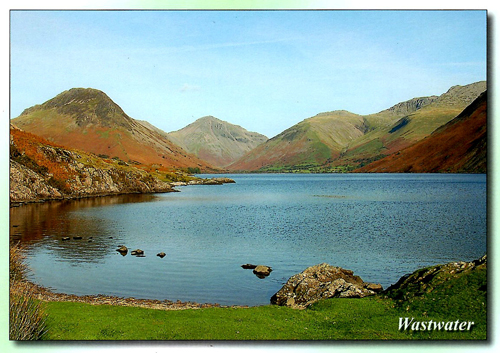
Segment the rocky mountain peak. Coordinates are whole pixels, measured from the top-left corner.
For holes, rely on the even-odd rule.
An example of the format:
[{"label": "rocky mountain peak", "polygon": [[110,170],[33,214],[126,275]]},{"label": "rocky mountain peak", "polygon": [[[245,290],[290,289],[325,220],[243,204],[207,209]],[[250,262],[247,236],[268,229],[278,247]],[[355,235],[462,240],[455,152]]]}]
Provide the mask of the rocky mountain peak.
[{"label": "rocky mountain peak", "polygon": [[77,125],[81,127],[90,124],[99,125],[104,127],[121,126],[130,129],[133,121],[124,111],[103,92],[99,90],[91,88],[73,88],[59,94],[53,98],[40,105],[36,105],[23,111],[21,116],[31,114],[40,110],[54,110],[59,114],[63,114],[72,117]]}]

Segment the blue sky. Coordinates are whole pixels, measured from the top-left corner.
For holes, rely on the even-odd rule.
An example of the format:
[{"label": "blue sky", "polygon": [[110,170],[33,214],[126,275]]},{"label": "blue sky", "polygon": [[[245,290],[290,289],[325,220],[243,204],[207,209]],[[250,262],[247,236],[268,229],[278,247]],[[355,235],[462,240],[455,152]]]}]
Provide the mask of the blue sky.
[{"label": "blue sky", "polygon": [[42,103],[65,90],[75,87],[91,87],[104,91],[133,118],[147,121],[168,132],[179,129],[205,115],[211,115],[271,137],[302,120],[321,112],[343,109],[359,114],[376,113],[397,103],[414,97],[443,94],[453,85],[464,85],[486,79],[486,11],[11,11],[11,118],[17,117],[25,108]]}]

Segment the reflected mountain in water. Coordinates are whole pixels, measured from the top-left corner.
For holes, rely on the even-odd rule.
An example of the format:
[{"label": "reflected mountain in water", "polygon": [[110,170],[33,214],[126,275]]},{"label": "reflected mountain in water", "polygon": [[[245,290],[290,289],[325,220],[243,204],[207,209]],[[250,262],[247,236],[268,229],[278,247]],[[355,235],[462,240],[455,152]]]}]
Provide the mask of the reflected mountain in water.
[{"label": "reflected mountain in water", "polygon": [[61,261],[70,261],[75,263],[84,262],[99,262],[117,247],[121,235],[116,233],[117,226],[109,220],[93,217],[89,218],[87,214],[79,211],[90,208],[98,210],[108,206],[154,201],[155,196],[150,194],[140,195],[139,194],[102,197],[28,204],[23,206],[10,209],[10,241],[14,243],[20,242],[26,245],[29,251],[34,244],[42,243],[47,252],[55,252],[54,256]]}]

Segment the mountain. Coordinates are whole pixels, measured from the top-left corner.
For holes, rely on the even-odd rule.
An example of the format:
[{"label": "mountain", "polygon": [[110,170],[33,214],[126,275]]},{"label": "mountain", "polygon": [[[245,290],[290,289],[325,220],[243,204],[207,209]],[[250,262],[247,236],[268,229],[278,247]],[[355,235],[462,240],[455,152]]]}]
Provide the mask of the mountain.
[{"label": "mountain", "polygon": [[191,124],[177,131],[168,133],[168,137],[172,142],[181,147],[188,152],[216,167],[224,168],[269,138],[261,134],[248,131],[240,126],[234,125],[211,116],[206,116],[197,120]]},{"label": "mountain", "polygon": [[357,172],[418,172],[486,173],[487,133],[486,129],[487,117],[487,93],[484,92],[460,114],[456,118],[434,131],[431,135],[411,146],[382,159],[367,165],[357,170]]},{"label": "mountain", "polygon": [[346,111],[334,111],[316,115],[293,126],[259,146],[228,167],[232,170],[267,170],[271,171],[290,166],[307,168],[308,167],[322,164],[329,160],[338,158],[345,147],[354,139],[363,135],[367,127],[363,117]]},{"label": "mountain", "polygon": [[60,94],[44,103],[27,109],[18,117],[12,120],[13,124],[24,130],[45,138],[52,142],[65,146],[93,153],[111,158],[115,157],[130,163],[153,164],[166,168],[185,168],[190,167],[210,170],[211,166],[183,150],[156,131],[147,127],[129,116],[103,92],[92,88],[73,88]]},{"label": "mountain", "polygon": [[446,93],[439,96],[420,97],[399,103],[390,108],[375,114],[362,116],[345,111],[337,111],[319,114],[295,125],[251,151],[226,168],[233,170],[260,171],[349,171],[363,166],[412,145],[431,134],[436,129],[453,119],[486,89],[486,82],[482,81],[468,85],[451,87]]},{"label": "mountain", "polygon": [[[335,163],[354,166],[361,166],[391,154],[409,146],[428,136],[435,130],[457,116],[487,88],[485,80],[464,86],[453,86],[446,92],[438,97],[432,96],[424,105],[412,104],[413,108],[407,112],[401,111],[399,115],[393,113],[399,109],[392,109],[401,105],[401,103],[387,110],[366,117],[367,120],[378,119],[384,120],[386,124],[381,124],[379,128],[374,129],[355,141],[352,141],[342,157]],[[426,98],[409,100],[414,103]]]}]

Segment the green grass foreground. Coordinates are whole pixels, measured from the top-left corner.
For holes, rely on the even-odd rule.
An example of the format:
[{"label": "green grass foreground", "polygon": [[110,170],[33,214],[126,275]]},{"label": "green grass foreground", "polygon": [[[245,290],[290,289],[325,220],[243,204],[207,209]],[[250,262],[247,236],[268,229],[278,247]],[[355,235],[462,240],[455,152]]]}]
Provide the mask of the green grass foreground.
[{"label": "green grass foreground", "polygon": [[452,316],[440,314],[432,317],[433,320],[454,321],[458,319],[475,321],[472,330],[459,332],[398,330],[399,317],[413,317],[417,320],[429,320],[428,314],[403,310],[394,306],[393,300],[377,297],[370,297],[361,299],[330,299],[319,302],[304,310],[299,310],[271,305],[248,308],[214,308],[177,310],[171,311],[107,305],[95,305],[67,302],[46,302],[48,333],[46,340],[409,340],[414,339],[449,340],[486,340],[486,312],[466,313],[456,313]]}]

